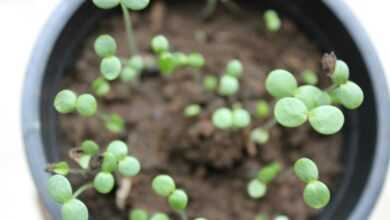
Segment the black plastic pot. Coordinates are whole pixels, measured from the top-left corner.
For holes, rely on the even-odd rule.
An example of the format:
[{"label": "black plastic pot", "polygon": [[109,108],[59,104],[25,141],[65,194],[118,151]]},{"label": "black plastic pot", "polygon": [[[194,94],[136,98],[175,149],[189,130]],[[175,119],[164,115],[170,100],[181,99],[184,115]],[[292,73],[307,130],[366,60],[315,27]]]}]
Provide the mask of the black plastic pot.
[{"label": "black plastic pot", "polygon": [[[262,0],[254,1],[241,1],[246,4],[266,4],[276,8],[296,22],[299,26],[318,46],[323,52],[334,51],[351,65],[352,79],[362,86],[366,95],[365,104],[357,111],[347,113],[347,122],[344,131],[345,143],[342,160],[346,169],[346,173],[340,181],[338,189],[330,205],[319,216],[320,220],[335,219],[367,220],[381,190],[388,166],[390,129],[388,121],[389,106],[389,95],[384,72],[377,56],[367,36],[357,21],[346,6],[341,0],[328,0],[318,1],[296,0],[292,1],[278,0],[268,1]],[[41,35],[33,52],[24,85],[22,118],[24,138],[27,156],[37,188],[44,204],[54,219],[60,219],[58,206],[48,196],[46,189],[48,175],[44,171],[46,164],[57,160],[59,156],[57,146],[57,117],[52,107],[52,103],[54,96],[59,89],[59,85],[66,69],[74,63],[74,57],[86,36],[95,29],[97,21],[108,14],[94,8],[90,1],[76,0],[64,0],[50,18]],[[179,4],[185,4],[185,1],[175,1]]]}]

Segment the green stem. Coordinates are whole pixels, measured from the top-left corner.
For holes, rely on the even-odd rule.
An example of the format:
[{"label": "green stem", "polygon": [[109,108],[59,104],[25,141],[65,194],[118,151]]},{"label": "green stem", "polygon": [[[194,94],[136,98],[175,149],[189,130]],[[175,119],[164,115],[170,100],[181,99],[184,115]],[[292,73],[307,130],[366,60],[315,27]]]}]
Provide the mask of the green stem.
[{"label": "green stem", "polygon": [[203,19],[207,19],[211,17],[211,16],[215,11],[217,7],[218,3],[218,0],[207,0],[207,3],[202,13]]},{"label": "green stem", "polygon": [[188,218],[187,214],[185,210],[181,210],[183,211],[178,211],[179,217],[180,215],[181,220],[188,220]]},{"label": "green stem", "polygon": [[122,3],[121,2],[121,6],[123,14],[126,30],[127,34],[129,51],[130,55],[134,55],[138,54],[138,49],[136,43],[135,36],[133,30],[133,28],[130,15],[128,10],[126,6]]},{"label": "green stem", "polygon": [[268,130],[274,126],[275,126],[277,122],[276,122],[275,118],[272,118],[267,122],[266,123],[262,128],[266,130]]},{"label": "green stem", "polygon": [[76,198],[81,194],[87,190],[92,188],[94,187],[92,182],[88,182],[90,183],[87,183],[83,185],[73,194],[73,198]]}]

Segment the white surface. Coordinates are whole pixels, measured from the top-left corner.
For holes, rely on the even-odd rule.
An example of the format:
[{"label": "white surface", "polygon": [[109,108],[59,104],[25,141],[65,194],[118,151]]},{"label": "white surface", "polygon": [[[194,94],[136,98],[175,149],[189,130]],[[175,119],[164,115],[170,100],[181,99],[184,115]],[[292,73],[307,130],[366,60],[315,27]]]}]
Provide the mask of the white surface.
[{"label": "white surface", "polygon": [[[0,161],[0,191],[0,219],[21,219],[38,220],[43,219],[40,215],[36,200],[36,195],[25,160],[20,129],[20,99],[25,68],[33,45],[40,29],[59,0],[0,0],[0,26],[2,31],[0,37],[0,46],[2,50],[0,54],[2,82],[0,89],[0,97],[2,101],[0,112],[1,119],[0,130],[1,134]],[[380,55],[386,70],[390,73],[390,31],[388,27],[388,21],[390,21],[389,4],[386,0],[346,0],[366,28]],[[382,194],[380,201],[371,219],[376,220],[387,220],[390,213],[388,206],[390,202],[390,184],[388,183],[386,188]]]}]

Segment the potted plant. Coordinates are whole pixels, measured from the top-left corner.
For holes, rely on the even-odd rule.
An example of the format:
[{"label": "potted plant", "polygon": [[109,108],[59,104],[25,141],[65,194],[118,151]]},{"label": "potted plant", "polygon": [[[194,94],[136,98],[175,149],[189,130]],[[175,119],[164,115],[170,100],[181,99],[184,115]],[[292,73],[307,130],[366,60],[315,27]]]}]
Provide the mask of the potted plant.
[{"label": "potted plant", "polygon": [[[336,15],[346,8],[337,1],[310,3],[275,1],[271,3],[246,1],[242,2],[209,0],[204,2],[192,1],[187,2],[134,0],[95,0],[86,2],[66,2],[57,15],[48,25],[52,34],[44,34],[37,48],[37,55],[33,56],[26,84],[24,100],[24,130],[29,160],[40,192],[47,207],[55,219],[108,219],[112,218],[135,219],[235,219],[305,219],[316,216],[321,219],[366,219],[382,184],[389,156],[384,139],[389,130],[384,123],[388,99],[381,70],[369,44],[356,36],[359,29],[351,18],[340,19],[347,23],[348,33]],[[124,24],[110,13],[120,7]],[[321,58],[321,52],[335,51],[339,58],[334,53],[326,54]],[[338,133],[344,127],[342,133],[333,137],[327,136]]]}]

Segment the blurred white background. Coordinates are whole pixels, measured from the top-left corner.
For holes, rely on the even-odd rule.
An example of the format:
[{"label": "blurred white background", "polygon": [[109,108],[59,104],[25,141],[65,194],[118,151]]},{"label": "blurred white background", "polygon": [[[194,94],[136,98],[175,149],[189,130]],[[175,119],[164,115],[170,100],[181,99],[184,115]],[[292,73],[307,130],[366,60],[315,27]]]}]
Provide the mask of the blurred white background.
[{"label": "blurred white background", "polygon": [[[0,65],[0,75],[4,76],[0,89],[0,98],[2,102],[0,112],[1,121],[0,126],[1,137],[0,158],[0,219],[18,219],[41,220],[40,210],[37,204],[37,198],[24,156],[20,126],[20,98],[25,70],[30,54],[35,41],[40,30],[60,0],[0,0],[0,25],[1,29],[0,40]],[[390,73],[390,32],[388,24],[390,20],[390,2],[383,0],[345,0],[350,6],[369,34],[381,58],[387,72]],[[390,212],[388,205],[390,201],[390,183],[387,183],[371,219],[376,220],[389,220]]]}]

